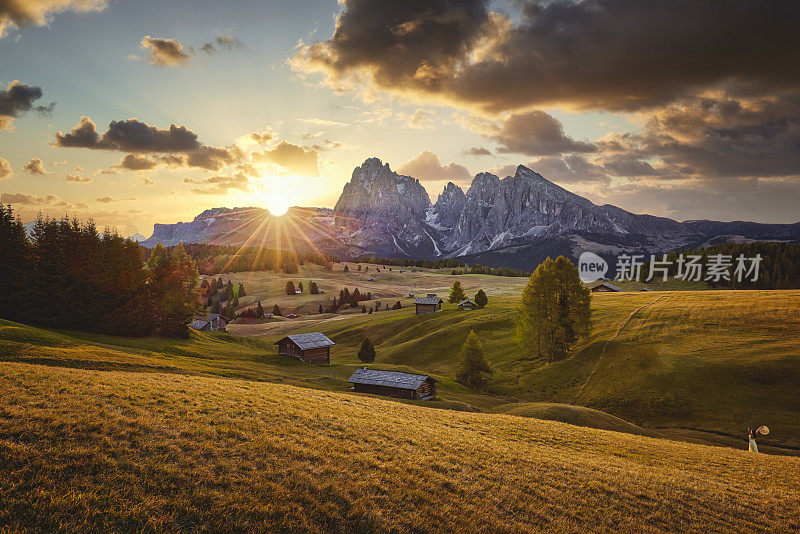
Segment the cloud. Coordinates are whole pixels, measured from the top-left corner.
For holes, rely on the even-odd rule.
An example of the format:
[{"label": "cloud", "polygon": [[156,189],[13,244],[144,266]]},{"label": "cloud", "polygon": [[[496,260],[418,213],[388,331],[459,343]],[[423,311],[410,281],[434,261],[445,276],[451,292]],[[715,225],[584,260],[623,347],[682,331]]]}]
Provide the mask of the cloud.
[{"label": "cloud", "polygon": [[203,179],[194,179],[186,177],[183,178],[183,183],[188,184],[193,184],[197,186],[192,188],[191,191],[198,194],[217,195],[227,194],[231,189],[244,191],[248,191],[249,179],[245,174],[240,172],[232,176],[224,176],[218,175]]},{"label": "cloud", "polygon": [[0,38],[6,35],[10,29],[33,25],[46,26],[50,24],[54,14],[66,11],[85,12],[103,10],[107,4],[107,0],[10,0],[0,2]]},{"label": "cloud", "polygon": [[800,175],[800,97],[776,97],[735,99],[724,97],[703,97],[689,100],[652,112],[640,132],[609,134],[596,143],[603,152],[606,166],[612,174],[627,176],[653,176],[672,179],[681,177],[712,180],[716,179],[750,177],[788,177]]},{"label": "cloud", "polygon": [[483,147],[472,147],[463,151],[462,154],[472,156],[491,156],[493,155],[491,151]]},{"label": "cloud", "polygon": [[201,148],[196,134],[184,126],[177,126],[173,124],[167,129],[160,129],[142,122],[134,118],[120,121],[111,121],[108,129],[101,137],[97,131],[95,124],[90,118],[83,116],[75,127],[68,133],[64,134],[60,131],[56,133],[56,146],[126,151],[133,152],[185,152]]},{"label": "cloud", "polygon": [[346,126],[347,123],[336,121],[324,119],[316,118],[302,118],[297,120],[308,124],[312,124],[320,126]]},{"label": "cloud", "polygon": [[14,175],[13,169],[9,162],[5,158],[0,157],[0,180],[5,179],[11,179]]},{"label": "cloud", "polygon": [[135,197],[131,197],[123,199],[114,198],[109,196],[103,196],[105,197],[100,197],[96,199],[98,202],[108,204],[108,203],[126,201],[136,200],[136,198]]},{"label": "cloud", "polygon": [[245,45],[237,37],[227,34],[223,34],[218,36],[212,41],[207,42],[200,46],[200,50],[209,55],[214,55],[223,52],[227,52],[244,49]]},{"label": "cloud", "polygon": [[32,158],[23,168],[32,174],[37,175],[47,175],[52,173],[47,170],[43,162],[40,158]]},{"label": "cloud", "polygon": [[383,0],[350,0],[342,4],[331,39],[308,44],[301,43],[290,65],[303,74],[321,74],[328,85],[340,90],[369,88],[399,94],[420,101],[433,97],[456,106],[493,112],[559,106],[581,109],[631,110],[663,105],[706,90],[725,88],[747,95],[800,90],[800,35],[795,24],[800,16],[800,2],[776,2],[766,7],[761,0],[739,0],[720,9],[718,2],[707,0],[676,0],[669,2],[643,2],[639,0],[515,0],[519,13],[513,17],[489,11],[490,4],[481,0],[406,2],[388,8]]},{"label": "cloud", "polygon": [[67,173],[65,177],[65,181],[71,183],[81,183],[83,184],[92,182],[92,177],[84,176],[78,173]]},{"label": "cloud", "polygon": [[499,124],[487,120],[471,117],[456,116],[456,120],[468,128],[499,144],[498,153],[517,153],[533,156],[542,156],[572,153],[594,152],[596,148],[593,144],[574,140],[565,134],[561,122],[547,113],[537,110],[508,115]]},{"label": "cloud", "polygon": [[30,195],[21,193],[10,194],[12,193],[3,193],[0,196],[0,203],[5,205],[10,204],[33,205],[42,204],[49,204],[57,202],[59,198],[53,195],[41,196]]},{"label": "cloud", "polygon": [[122,158],[119,164],[114,165],[108,170],[115,172],[120,170],[137,171],[151,170],[155,168],[159,165],[159,161],[143,155],[133,154],[128,154]]},{"label": "cloud", "polygon": [[405,124],[408,126],[415,129],[429,129],[433,128],[434,122],[434,114],[418,108]]},{"label": "cloud", "polygon": [[398,173],[414,177],[422,181],[442,181],[447,180],[455,182],[468,182],[472,177],[469,171],[461,165],[453,163],[446,165],[442,165],[437,155],[429,151],[422,151],[418,156],[399,167]]},{"label": "cloud", "polygon": [[185,66],[189,64],[193,52],[190,48],[187,52],[178,40],[170,38],[154,38],[148,35],[142,38],[139,46],[148,51],[148,57],[150,64],[157,66]]},{"label": "cloud", "polygon": [[252,161],[259,162],[266,162],[275,164],[283,168],[287,173],[301,176],[314,177],[319,176],[319,168],[318,164],[319,156],[317,151],[313,149],[308,149],[288,142],[284,140],[273,148],[251,153]]},{"label": "cloud", "polygon": [[12,123],[15,118],[32,109],[46,115],[51,113],[55,104],[54,102],[46,106],[33,106],[33,102],[41,98],[43,94],[42,89],[37,86],[29,86],[17,80],[10,82],[5,90],[0,89],[0,130],[12,131],[13,127]]}]

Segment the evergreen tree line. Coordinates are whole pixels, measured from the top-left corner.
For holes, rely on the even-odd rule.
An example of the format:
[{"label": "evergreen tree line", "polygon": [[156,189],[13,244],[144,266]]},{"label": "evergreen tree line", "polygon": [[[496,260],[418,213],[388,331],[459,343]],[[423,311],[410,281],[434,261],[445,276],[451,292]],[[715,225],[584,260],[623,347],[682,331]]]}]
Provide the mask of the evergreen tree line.
[{"label": "evergreen tree line", "polygon": [[239,299],[247,295],[244,286],[241,282],[235,287],[230,279],[227,283],[224,283],[222,277],[210,280],[206,278],[203,279],[200,286],[201,295],[206,307],[209,308],[211,313],[221,314],[229,321],[236,318],[235,308],[239,306]]},{"label": "evergreen tree line", "polygon": [[205,244],[187,243],[183,245],[186,251],[196,262],[200,274],[213,275],[227,272],[264,271],[282,272],[290,274],[298,273],[298,266],[307,263],[313,263],[324,266],[329,267],[331,262],[339,261],[336,257],[319,253],[309,252],[301,254],[290,251],[274,249],[268,249],[256,246],[213,245]]},{"label": "evergreen tree line", "polygon": [[339,298],[333,297],[331,306],[332,312],[334,312],[346,306],[353,308],[357,308],[359,302],[372,300],[372,295],[370,291],[365,294],[360,293],[357,286],[351,294],[349,289],[346,287],[339,291]]},{"label": "evergreen tree line", "polygon": [[453,269],[450,273],[454,275],[471,274],[479,274],[508,277],[523,277],[530,276],[530,274],[522,270],[510,268],[502,267],[493,268],[477,264],[472,266],[461,269]]},{"label": "evergreen tree line", "polygon": [[38,217],[29,239],[19,218],[15,218],[11,207],[0,206],[0,268],[8,285],[0,295],[0,316],[14,321],[45,326],[130,336],[144,336],[156,332],[169,336],[188,335],[187,324],[199,308],[198,273],[194,262],[180,245],[169,250],[160,245],[151,251],[145,263],[142,247],[107,228],[100,234],[92,221],[84,222],[66,218],[58,220]]},{"label": "evergreen tree line", "polygon": [[[671,252],[667,255],[669,277],[678,275],[678,256],[682,253],[685,260],[690,255],[701,256],[700,264],[704,266],[702,278],[709,286],[736,289],[800,289],[800,244],[780,242],[754,242],[752,243],[731,243],[715,245],[699,249]],[[722,279],[718,281],[704,280],[706,276],[705,266],[710,256],[719,254],[731,257],[732,266],[727,269],[730,280]],[[745,267],[750,268],[750,259],[760,255],[761,259],[759,267],[758,280],[752,282],[752,276],[744,276],[740,283],[734,273],[739,255],[746,257]],[[649,276],[649,262],[642,269],[642,278]],[[656,273],[655,278],[660,279],[661,273]],[[662,257],[657,255],[656,260],[661,262]]]}]

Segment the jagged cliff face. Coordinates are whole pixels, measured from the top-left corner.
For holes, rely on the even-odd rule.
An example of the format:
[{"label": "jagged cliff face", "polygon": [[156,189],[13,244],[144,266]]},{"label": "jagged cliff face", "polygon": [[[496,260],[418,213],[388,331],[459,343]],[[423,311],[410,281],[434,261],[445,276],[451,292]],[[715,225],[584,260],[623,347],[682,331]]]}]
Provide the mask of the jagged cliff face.
[{"label": "jagged cliff face", "polygon": [[388,164],[383,164],[378,158],[371,158],[355,169],[350,180],[346,185],[334,209],[335,221],[332,231],[346,243],[379,253],[397,256],[415,256],[435,254],[435,240],[429,236],[424,221],[431,202],[425,189],[416,179],[393,172]]},{"label": "jagged cliff face", "polygon": [[[463,257],[467,262],[531,269],[548,255],[565,254],[575,256],[583,250],[612,254],[664,252],[678,248],[733,239],[767,239],[800,240],[800,224],[780,225],[734,222],[697,221],[682,223],[670,219],[631,213],[611,205],[599,206],[564,189],[524,166],[519,166],[514,175],[503,178],[483,172],[475,177],[466,193],[455,184],[449,182],[432,206],[424,187],[415,178],[397,174],[376,158],[371,158],[355,169],[333,210],[317,208],[292,208],[292,220],[302,231],[302,239],[293,245],[297,250],[306,246],[346,257],[367,253],[388,257],[434,258],[441,257]],[[236,244],[261,243],[271,246],[287,246],[287,243],[273,243],[275,236],[263,230],[274,226],[263,223],[270,213],[257,208],[217,208],[200,213],[192,222],[155,226],[153,236],[142,244],[190,242]]]}]

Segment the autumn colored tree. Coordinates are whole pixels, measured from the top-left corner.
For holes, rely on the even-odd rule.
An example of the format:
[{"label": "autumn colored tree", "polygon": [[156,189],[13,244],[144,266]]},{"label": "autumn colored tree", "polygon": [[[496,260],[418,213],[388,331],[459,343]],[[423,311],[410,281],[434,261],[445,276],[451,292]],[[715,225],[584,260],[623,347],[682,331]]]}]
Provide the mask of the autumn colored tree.
[{"label": "autumn colored tree", "polygon": [[560,256],[554,261],[548,258],[535,270],[524,289],[517,315],[517,332],[520,344],[534,354],[551,362],[568,358],[570,348],[579,338],[588,334],[590,327],[590,312],[591,292],[582,284],[576,267],[566,257]]}]

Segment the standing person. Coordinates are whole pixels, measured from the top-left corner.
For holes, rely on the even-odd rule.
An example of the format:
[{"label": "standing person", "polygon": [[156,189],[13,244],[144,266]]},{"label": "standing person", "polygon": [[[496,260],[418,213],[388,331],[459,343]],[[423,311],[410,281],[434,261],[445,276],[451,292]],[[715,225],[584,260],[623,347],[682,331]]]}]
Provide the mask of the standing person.
[{"label": "standing person", "polygon": [[758,453],[758,449],[756,441],[756,438],[761,435],[765,435],[769,433],[768,427],[762,425],[762,426],[755,429],[748,428],[749,451],[752,452]]}]

